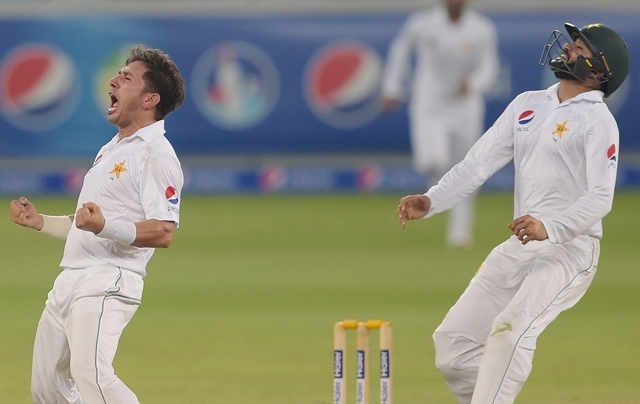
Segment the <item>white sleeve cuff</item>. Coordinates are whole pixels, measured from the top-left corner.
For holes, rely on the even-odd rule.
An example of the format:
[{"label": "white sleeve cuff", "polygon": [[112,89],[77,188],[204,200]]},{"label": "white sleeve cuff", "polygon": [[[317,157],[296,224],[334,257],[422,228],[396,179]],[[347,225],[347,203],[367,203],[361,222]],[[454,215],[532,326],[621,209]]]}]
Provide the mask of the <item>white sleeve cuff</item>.
[{"label": "white sleeve cuff", "polygon": [[105,224],[101,232],[95,234],[99,237],[115,241],[126,245],[130,245],[135,241],[137,234],[136,223],[124,221],[105,221]]}]

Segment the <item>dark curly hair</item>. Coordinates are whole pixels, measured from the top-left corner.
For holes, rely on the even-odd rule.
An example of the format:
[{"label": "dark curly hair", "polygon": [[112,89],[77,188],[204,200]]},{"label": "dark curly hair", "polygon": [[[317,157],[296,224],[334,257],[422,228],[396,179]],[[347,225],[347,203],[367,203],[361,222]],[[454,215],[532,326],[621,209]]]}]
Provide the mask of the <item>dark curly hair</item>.
[{"label": "dark curly hair", "polygon": [[160,96],[160,100],[156,108],[155,119],[160,120],[171,112],[177,109],[184,101],[186,94],[186,83],[175,63],[162,51],[158,49],[149,49],[142,45],[136,45],[130,51],[125,65],[138,61],[143,62],[149,69],[143,76],[143,80],[145,81],[144,92],[158,93]]}]

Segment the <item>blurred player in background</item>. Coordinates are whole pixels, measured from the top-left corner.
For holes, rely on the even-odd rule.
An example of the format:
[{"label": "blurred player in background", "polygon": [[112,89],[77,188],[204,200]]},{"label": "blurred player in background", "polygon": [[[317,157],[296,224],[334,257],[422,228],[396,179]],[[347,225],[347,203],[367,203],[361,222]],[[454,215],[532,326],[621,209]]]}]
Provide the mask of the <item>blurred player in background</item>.
[{"label": "blurred player in background", "polygon": [[162,51],[138,46],[131,49],[126,64],[110,82],[111,107],[107,111],[107,119],[118,128],[118,133],[99,152],[85,178],[74,216],[48,216],[39,214],[33,204],[24,197],[10,203],[10,216],[14,222],[54,237],[66,240],[60,272],[48,297],[35,337],[32,376],[32,397],[36,404],[69,403],[139,403],[137,397],[115,374],[113,364],[120,336],[141,302],[146,266],[156,248],[168,248],[179,221],[180,194],[183,183],[183,175],[180,163],[171,145],[164,135],[164,117],[182,104],[186,91],[185,82],[175,64]]},{"label": "blurred player in background", "polygon": [[422,195],[410,195],[401,199],[397,211],[402,227],[410,220],[429,217],[446,210],[475,191],[492,175],[512,160],[515,166],[514,219],[508,226],[513,235],[490,253],[467,288],[433,335],[436,349],[436,364],[459,403],[513,403],[530,373],[538,336],[559,314],[575,305],[585,294],[596,272],[602,234],[602,220],[612,207],[616,180],[619,133],[615,119],[604,102],[625,80],[629,69],[629,50],[623,38],[611,28],[601,24],[592,24],[579,29],[571,24],[564,24],[571,39],[554,30],[540,63],[550,67],[560,81],[546,90],[526,92],[516,97],[492,126],[471,149],[464,160],[451,169],[437,184]]},{"label": "blurred player in background", "polygon": [[[406,96],[406,87],[411,89],[409,110],[412,156],[414,169],[427,178],[427,189],[455,164],[462,160],[469,149],[484,131],[485,106],[484,95],[493,87],[499,71],[496,28],[488,18],[468,8],[466,0],[443,0],[442,5],[423,11],[417,12],[410,16],[390,46],[382,90],[381,109],[387,112],[397,107]],[[474,195],[470,195],[455,206],[450,213],[447,238],[448,245],[458,248],[467,248],[473,243]],[[415,69],[411,69],[414,54],[416,59]],[[407,80],[409,71],[413,71],[413,79]]]}]

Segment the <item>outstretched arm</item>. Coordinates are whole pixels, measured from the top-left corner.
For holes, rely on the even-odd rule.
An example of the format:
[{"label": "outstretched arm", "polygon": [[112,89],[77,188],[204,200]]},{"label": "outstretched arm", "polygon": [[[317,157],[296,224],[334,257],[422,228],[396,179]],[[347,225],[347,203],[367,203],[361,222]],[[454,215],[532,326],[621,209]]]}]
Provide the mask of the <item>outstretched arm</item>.
[{"label": "outstretched arm", "polygon": [[408,18],[392,41],[389,47],[381,88],[381,107],[383,111],[388,111],[398,106],[405,97],[405,90],[404,86],[405,78],[409,75],[411,68],[411,57],[415,49],[416,31],[420,26],[420,21],[416,14]]},{"label": "outstretched arm", "polygon": [[481,51],[475,65],[475,68],[472,73],[468,78],[466,85],[469,92],[485,95],[493,89],[500,72],[500,67],[498,47],[498,37],[494,23],[487,21],[488,24],[478,31],[477,37]]}]

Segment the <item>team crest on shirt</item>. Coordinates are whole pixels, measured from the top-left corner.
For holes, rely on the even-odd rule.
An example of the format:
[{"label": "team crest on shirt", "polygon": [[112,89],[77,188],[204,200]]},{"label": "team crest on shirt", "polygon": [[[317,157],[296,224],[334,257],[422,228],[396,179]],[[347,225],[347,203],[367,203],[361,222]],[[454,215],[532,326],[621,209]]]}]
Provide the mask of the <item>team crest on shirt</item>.
[{"label": "team crest on shirt", "polygon": [[613,144],[608,148],[607,152],[607,156],[609,160],[609,167],[612,168],[616,168],[617,164],[617,152],[615,144]]},{"label": "team crest on shirt", "polygon": [[532,110],[526,110],[519,115],[518,119],[518,123],[520,126],[515,130],[518,132],[527,132],[529,131],[529,127],[524,125],[527,125],[533,120],[535,116],[535,112]]},{"label": "team crest on shirt", "polygon": [[127,169],[125,166],[125,161],[123,161],[119,163],[114,163],[114,168],[108,173],[110,174],[114,174],[109,178],[113,181],[114,177],[119,179],[121,174],[127,171]]},{"label": "team crest on shirt", "polygon": [[568,120],[563,121],[565,122],[560,123],[556,123],[555,128],[555,129],[552,134],[553,134],[553,138],[557,143],[557,141],[562,139],[565,133],[570,131],[570,130],[567,126]]}]

